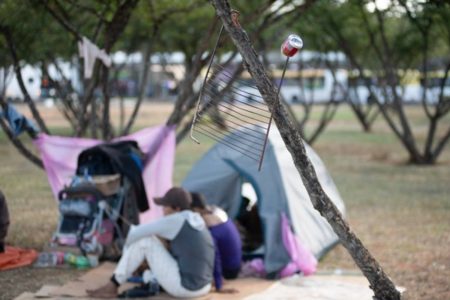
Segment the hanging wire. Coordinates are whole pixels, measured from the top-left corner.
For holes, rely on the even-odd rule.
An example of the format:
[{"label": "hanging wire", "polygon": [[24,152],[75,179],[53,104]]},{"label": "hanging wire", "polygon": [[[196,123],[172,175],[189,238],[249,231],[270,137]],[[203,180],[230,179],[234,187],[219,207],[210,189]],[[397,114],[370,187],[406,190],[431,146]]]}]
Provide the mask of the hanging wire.
[{"label": "hanging wire", "polygon": [[[219,41],[223,32],[223,25],[219,32],[207,69],[199,95],[196,110],[191,127],[191,137],[195,142],[200,143],[194,136],[194,132],[200,133],[257,162],[261,161],[266,143],[265,137],[270,126],[271,114],[258,90],[255,86],[250,85],[248,81],[235,79],[227,67],[214,62]],[[225,116],[226,128],[219,127],[220,121]],[[220,90],[228,88],[227,92],[223,95],[220,95]],[[230,80],[235,81],[229,85]],[[222,114],[220,118],[218,114]]]},{"label": "hanging wire", "polygon": [[193,133],[194,125],[197,119],[197,114],[199,110],[202,97],[203,93],[203,90],[208,77],[209,71],[210,73],[211,66],[215,57],[215,54],[222,34],[224,27],[223,25],[222,25],[217,38],[208,66],[207,72],[203,82],[202,87],[200,91],[198,100],[197,105],[196,112],[193,119],[191,127],[191,132],[190,136],[193,140],[199,144],[200,142],[196,139],[194,138]]},{"label": "hanging wire", "polygon": [[[261,158],[259,162],[259,165],[258,170],[260,171],[261,169],[264,155],[270,129],[272,121],[273,113],[272,115],[271,113],[270,118],[268,125],[268,129],[264,140],[263,154],[262,152]],[[287,67],[289,60],[289,55],[286,59],[284,66],[282,75],[281,79],[279,83],[277,94],[277,98],[278,100],[279,96],[283,80]]]},{"label": "hanging wire", "polygon": [[[193,141],[200,143],[194,136],[194,132],[201,134],[226,146],[259,163],[258,170],[261,170],[266,148],[273,115],[272,114],[252,79],[248,80],[236,78],[226,65],[221,65],[219,61],[214,63],[217,50],[223,31],[223,25],[220,30],[211,55],[199,94],[195,111],[190,130],[190,136]],[[278,87],[277,96],[278,98],[289,60],[290,55],[285,54],[287,57]],[[237,15],[233,14],[233,22],[238,24]]]}]

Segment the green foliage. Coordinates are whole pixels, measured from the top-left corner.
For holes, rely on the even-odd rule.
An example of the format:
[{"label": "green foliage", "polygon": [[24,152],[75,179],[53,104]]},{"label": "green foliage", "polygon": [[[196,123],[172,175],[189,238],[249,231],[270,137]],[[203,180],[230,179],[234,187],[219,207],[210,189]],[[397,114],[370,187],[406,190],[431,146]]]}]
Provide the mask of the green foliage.
[{"label": "green foliage", "polygon": [[[370,1],[354,0],[341,1],[335,0],[323,0],[315,2],[304,14],[290,14],[277,24],[267,26],[257,39],[265,39],[273,50],[278,48],[282,38],[293,30],[304,37],[306,50],[332,51],[340,49],[336,32],[338,31],[348,40],[353,52],[371,68],[376,68],[380,62],[374,59],[375,51],[370,45],[367,28],[377,33],[378,23],[374,11],[367,8]],[[146,43],[151,46],[153,51],[181,51],[192,58],[215,17],[213,8],[206,2],[201,0],[154,0],[152,1],[140,1],[134,12],[124,33],[113,50],[140,51]],[[18,48],[19,57],[31,64],[52,57],[68,58],[76,53],[75,38],[55,20],[46,10],[41,1],[21,0],[5,0],[0,3],[0,25],[10,28]],[[385,19],[385,28],[394,60],[402,67],[419,64],[422,39],[420,30],[408,17],[403,8],[396,2],[381,13]],[[111,22],[119,2],[98,0],[62,1],[49,0],[47,4],[63,15],[70,24],[82,35],[93,38],[100,20],[106,23]],[[449,52],[450,40],[450,4],[439,2],[405,1],[418,25],[424,27],[431,22],[429,33],[430,56],[442,56]],[[265,10],[258,14],[271,1],[231,1],[231,6],[241,12],[240,21],[249,33],[254,32],[268,14],[276,15],[297,5],[296,1],[281,1],[277,3],[282,7],[277,11]],[[0,61],[4,66],[6,57],[5,52],[1,50]],[[375,34],[376,43],[381,46],[382,42],[380,34]],[[96,43],[101,46],[103,37],[99,35]],[[368,27],[364,24],[363,14],[367,17]],[[0,38],[0,45],[5,49],[4,41]]]},{"label": "green foliage", "polygon": [[[373,1],[351,0],[344,1],[330,0],[320,0],[300,18],[296,22],[292,22],[292,28],[305,39],[305,48],[310,50],[327,51],[345,50],[344,47],[348,47],[360,62],[368,69],[382,69],[383,61],[377,58],[377,51],[385,52],[390,51],[391,57],[398,68],[418,68],[422,60],[422,48],[424,40],[416,25],[408,17],[404,8],[395,1],[387,8],[380,11],[380,15],[384,22],[384,31],[389,49],[385,50],[380,29],[380,25],[375,11],[368,5]],[[429,55],[433,57],[441,57],[446,55],[450,49],[450,4],[435,5],[428,2],[424,3],[416,1],[405,1],[412,11],[415,18],[420,27],[432,22],[427,33],[430,44]],[[371,46],[369,31],[374,34],[374,43],[379,49]],[[346,44],[342,44],[342,39],[346,39]]]},{"label": "green foliage", "polygon": [[[34,64],[41,61],[56,58],[68,59],[73,55],[76,50],[76,45],[74,37],[69,35],[66,30],[59,25],[37,1],[23,1],[5,0],[0,6],[0,26],[8,28],[12,35],[13,40],[17,48],[19,58],[27,63]],[[1,49],[7,49],[6,47]]]},{"label": "green foliage", "polygon": [[161,44],[164,48],[164,51],[170,50],[175,51],[182,51],[188,58],[194,55],[198,46],[205,34],[207,33],[212,21],[214,17],[214,12],[209,5],[203,5],[189,12],[184,13],[181,15],[176,14],[169,16],[166,22],[167,26],[161,36]]}]

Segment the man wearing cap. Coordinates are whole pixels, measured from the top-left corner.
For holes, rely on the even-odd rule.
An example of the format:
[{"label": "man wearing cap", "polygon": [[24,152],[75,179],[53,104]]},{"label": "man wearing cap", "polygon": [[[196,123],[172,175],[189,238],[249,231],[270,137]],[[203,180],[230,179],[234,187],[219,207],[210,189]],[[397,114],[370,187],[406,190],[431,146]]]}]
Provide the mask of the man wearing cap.
[{"label": "man wearing cap", "polygon": [[[124,283],[141,264],[145,260],[161,287],[170,295],[176,297],[197,297],[207,294],[211,288],[214,260],[214,246],[212,238],[202,217],[198,214],[189,210],[192,201],[190,193],[181,188],[173,187],[163,197],[154,199],[156,204],[163,206],[164,217],[149,223],[131,227],[124,248],[123,254],[110,281],[104,286],[96,290],[87,291],[89,296],[97,298],[116,298],[119,285]],[[162,241],[168,241],[167,249]]]}]

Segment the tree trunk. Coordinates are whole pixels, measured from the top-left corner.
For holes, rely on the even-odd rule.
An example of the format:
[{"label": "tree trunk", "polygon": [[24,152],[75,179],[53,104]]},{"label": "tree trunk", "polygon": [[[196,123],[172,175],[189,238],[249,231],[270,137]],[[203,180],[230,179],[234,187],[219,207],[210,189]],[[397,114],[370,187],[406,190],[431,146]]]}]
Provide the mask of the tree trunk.
[{"label": "tree trunk", "polygon": [[91,79],[87,83],[87,87],[84,89],[82,97],[78,114],[79,114],[78,121],[78,127],[76,131],[76,136],[79,137],[84,135],[87,127],[89,123],[89,116],[87,116],[88,108],[89,104],[93,101],[94,95],[95,88],[97,87],[98,80],[100,67],[100,63],[96,60],[94,63],[93,75]]},{"label": "tree trunk", "polygon": [[226,0],[211,0],[219,17],[221,18],[226,30],[229,34],[242,56],[260,92],[272,113],[275,122],[286,145],[292,156],[297,169],[310,196],[311,201],[313,205],[330,224],[356,263],[367,278],[375,294],[376,299],[400,299],[401,295],[396,289],[393,283],[384,272],[382,268],[351,230],[339,211],[322,189],[312,164],[307,156],[303,142],[300,135],[291,122],[289,122],[285,111],[278,99],[276,89],[268,77],[251,44],[246,34],[239,25],[232,22],[229,4]]},{"label": "tree trunk", "polygon": [[110,111],[110,107],[109,84],[109,68],[103,65],[102,68],[102,78],[103,104],[102,127],[102,136],[103,140],[109,140],[113,137],[113,133],[111,130],[110,117],[109,113]]},{"label": "tree trunk", "polygon": [[27,90],[21,73],[21,69],[19,60],[14,42],[9,28],[0,28],[0,29],[5,37],[13,61],[15,73],[21,90],[24,96],[24,100],[30,108],[31,112],[41,131],[47,134],[50,134],[49,130],[48,130],[44,121],[41,117],[32,99]]},{"label": "tree trunk", "polygon": [[330,123],[334,116],[336,112],[339,105],[339,102],[334,101],[334,99],[333,99],[328,102],[327,103],[325,108],[323,112],[322,113],[321,119],[318,126],[315,129],[311,135],[306,140],[309,145],[312,145],[317,139],[320,135]]},{"label": "tree trunk", "polygon": [[137,100],[133,111],[125,128],[122,132],[122,135],[128,135],[134,123],[140,108],[142,102],[146,95],[146,91],[149,72],[150,67],[151,63],[150,59],[152,51],[151,47],[148,42],[145,46],[144,55],[144,59],[143,72],[139,88],[139,92]]},{"label": "tree trunk", "polygon": [[109,21],[104,31],[104,45],[105,51],[109,54],[112,48],[124,30],[134,9],[139,1],[137,0],[125,0],[116,10],[112,19],[110,23]]}]

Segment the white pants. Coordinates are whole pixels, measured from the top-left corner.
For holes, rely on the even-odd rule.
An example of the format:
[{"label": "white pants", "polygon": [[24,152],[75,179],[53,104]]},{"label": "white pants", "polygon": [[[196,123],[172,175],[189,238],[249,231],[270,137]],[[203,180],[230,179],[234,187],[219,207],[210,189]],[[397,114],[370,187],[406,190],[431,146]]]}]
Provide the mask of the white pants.
[{"label": "white pants", "polygon": [[209,292],[211,288],[211,283],[198,290],[194,291],[188,290],[181,285],[181,278],[178,265],[176,261],[158,238],[153,236],[142,238],[135,242],[124,248],[123,254],[118,264],[114,273],[115,279],[119,284],[123,284],[141,264],[145,259],[158,282],[168,294],[175,297],[186,298],[203,296]]}]

